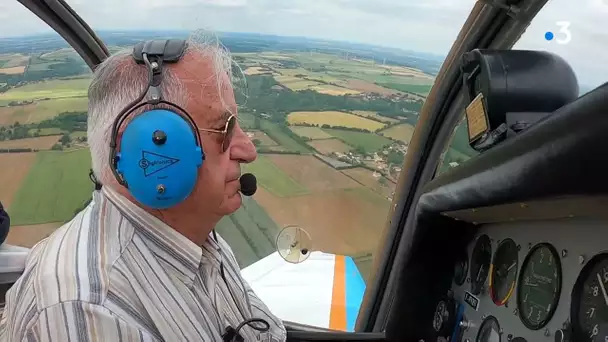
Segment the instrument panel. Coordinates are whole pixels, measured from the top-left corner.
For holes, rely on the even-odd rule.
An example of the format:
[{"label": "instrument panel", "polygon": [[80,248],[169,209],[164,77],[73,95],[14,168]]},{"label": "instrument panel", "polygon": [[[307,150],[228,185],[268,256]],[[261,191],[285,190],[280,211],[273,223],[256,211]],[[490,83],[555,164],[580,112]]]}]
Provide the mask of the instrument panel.
[{"label": "instrument panel", "polygon": [[[608,336],[608,221],[573,219],[564,220],[500,223],[483,225],[467,248],[456,261],[452,288],[441,306],[441,315],[435,317],[434,327],[443,327],[441,340],[471,342],[517,342],[546,341],[607,342]],[[445,324],[436,321],[441,317],[445,318]]]}]

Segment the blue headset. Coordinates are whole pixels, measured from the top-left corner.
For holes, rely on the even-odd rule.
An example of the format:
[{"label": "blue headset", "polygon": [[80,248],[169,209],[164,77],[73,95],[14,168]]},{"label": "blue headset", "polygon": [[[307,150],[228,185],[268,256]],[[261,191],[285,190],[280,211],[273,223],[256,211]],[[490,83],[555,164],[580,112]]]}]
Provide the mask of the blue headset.
[{"label": "blue headset", "polygon": [[[186,40],[155,40],[138,43],[133,49],[133,57],[138,64],[145,64],[148,72],[148,86],[138,98],[121,111],[113,122],[110,146],[110,163],[112,171],[118,182],[125,187],[136,200],[144,205],[154,209],[164,209],[172,207],[185,200],[193,191],[197,181],[198,171],[205,158],[199,131],[192,117],[182,108],[175,104],[163,100],[159,88],[162,78],[163,63],[177,63],[183,55],[186,47]],[[135,116],[126,126],[120,141],[120,151],[116,151],[119,131],[127,118],[138,109],[150,104],[153,108]],[[172,109],[159,109],[157,104],[162,104]],[[147,93],[148,99],[142,102]]]}]

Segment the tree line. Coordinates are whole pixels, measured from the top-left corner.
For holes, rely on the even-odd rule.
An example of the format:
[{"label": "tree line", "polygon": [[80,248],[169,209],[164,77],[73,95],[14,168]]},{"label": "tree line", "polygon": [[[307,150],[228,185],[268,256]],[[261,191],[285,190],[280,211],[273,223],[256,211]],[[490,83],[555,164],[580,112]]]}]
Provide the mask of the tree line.
[{"label": "tree line", "polygon": [[237,103],[244,103],[243,107],[249,110],[264,113],[278,113],[284,116],[293,111],[364,110],[377,112],[381,115],[389,117],[401,116],[407,111],[419,112],[422,107],[423,101],[408,102],[404,101],[395,101],[383,98],[365,99],[351,95],[336,96],[318,93],[312,90],[292,91],[288,89],[277,91],[270,88],[278,84],[271,75],[252,75],[247,77],[247,87],[245,95],[241,91],[236,92]]},{"label": "tree line", "polygon": [[5,83],[0,89],[0,93],[7,91],[13,87],[26,84],[27,83],[41,81],[46,79],[67,77],[79,75],[84,73],[88,70],[84,64],[80,61],[68,59],[70,60],[53,63],[47,66],[45,70],[31,70],[28,66],[23,74],[0,74],[0,84]]},{"label": "tree line", "polygon": [[64,112],[53,118],[45,120],[38,123],[26,124],[22,124],[18,122],[8,126],[0,126],[0,141],[9,140],[14,140],[40,136],[43,135],[41,129],[56,128],[62,131],[69,133],[77,131],[82,131],[86,132],[87,128],[87,112]]}]

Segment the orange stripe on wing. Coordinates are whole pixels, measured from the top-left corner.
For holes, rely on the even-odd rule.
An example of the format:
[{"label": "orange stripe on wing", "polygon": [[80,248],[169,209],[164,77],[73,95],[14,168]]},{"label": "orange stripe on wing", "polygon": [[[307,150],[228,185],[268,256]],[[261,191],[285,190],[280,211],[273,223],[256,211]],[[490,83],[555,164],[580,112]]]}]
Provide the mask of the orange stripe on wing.
[{"label": "orange stripe on wing", "polygon": [[346,331],[346,294],[345,290],[346,280],[346,274],[345,257],[337,255],[335,257],[334,276],[330,317],[329,328],[332,329]]}]

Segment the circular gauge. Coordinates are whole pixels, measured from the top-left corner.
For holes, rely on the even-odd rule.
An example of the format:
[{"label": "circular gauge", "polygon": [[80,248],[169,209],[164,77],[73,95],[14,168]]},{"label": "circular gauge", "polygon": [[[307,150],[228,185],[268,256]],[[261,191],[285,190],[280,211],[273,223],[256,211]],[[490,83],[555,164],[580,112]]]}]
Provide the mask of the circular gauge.
[{"label": "circular gauge", "polygon": [[505,239],[500,243],[495,252],[490,274],[489,286],[491,298],[496,305],[501,306],[507,302],[511,296],[515,288],[517,280],[518,252],[518,248],[515,242],[511,239]]},{"label": "circular gauge", "polygon": [[593,341],[608,341],[608,296],[607,292],[608,284],[608,253],[603,253],[595,256],[587,263],[581,271],[577,279],[572,292],[571,309],[571,313],[573,332],[573,340],[582,342]]},{"label": "circular gauge", "polygon": [[501,338],[500,327],[497,319],[493,316],[488,316],[482,323],[477,334],[476,338],[476,342],[500,342]]},{"label": "circular gauge", "polygon": [[520,319],[525,326],[532,330],[537,330],[543,328],[549,321],[553,315],[557,307],[561,291],[562,279],[562,272],[560,258],[555,248],[550,243],[541,243],[536,245],[529,251],[524,260],[521,268],[518,282],[517,297],[517,305]]},{"label": "circular gauge", "polygon": [[454,277],[454,281],[456,285],[461,286],[463,285],[465,281],[467,276],[469,263],[468,264],[468,259],[466,253],[462,253],[458,259],[458,260],[455,266]]},{"label": "circular gauge", "polygon": [[491,261],[491,242],[489,237],[485,234],[480,236],[477,240],[472,253],[470,269],[471,289],[472,294],[477,295],[480,293],[488,275]]}]

